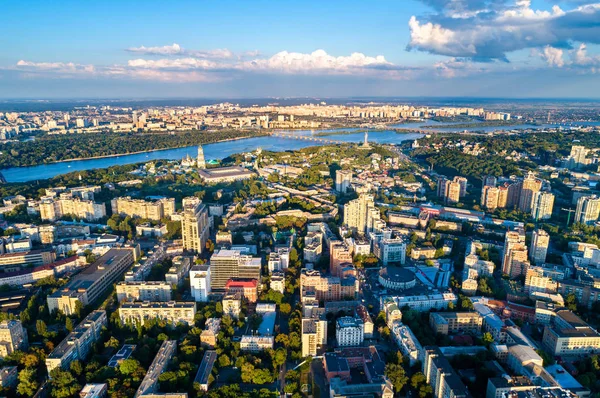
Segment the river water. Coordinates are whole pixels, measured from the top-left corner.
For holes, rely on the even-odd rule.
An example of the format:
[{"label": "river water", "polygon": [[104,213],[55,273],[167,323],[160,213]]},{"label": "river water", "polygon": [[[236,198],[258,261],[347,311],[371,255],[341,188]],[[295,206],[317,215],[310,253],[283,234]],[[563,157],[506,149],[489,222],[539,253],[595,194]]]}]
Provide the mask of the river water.
[{"label": "river water", "polygon": [[[17,167],[0,170],[7,182],[24,182],[42,179],[47,179],[62,174],[78,171],[144,162],[159,159],[174,160],[181,159],[187,155],[195,157],[197,152],[197,146],[151,151],[143,153],[117,156],[98,159],[87,159],[45,164],[27,167]],[[213,159],[220,160],[230,155],[243,152],[253,151],[260,147],[265,150],[278,151],[295,150],[310,146],[324,145],[313,141],[297,140],[273,137],[258,137],[232,141],[203,145],[206,160]],[[426,120],[419,122],[400,124],[391,127],[407,129],[420,129],[424,126],[432,127],[432,131],[454,132],[461,131],[490,131],[556,127],[556,125],[544,125],[540,126],[526,125],[517,125],[505,127],[485,127],[462,129],[448,127],[442,128],[435,127],[441,123]],[[348,142],[361,142],[364,137],[364,128],[320,130],[298,130],[285,132],[300,135],[313,135],[319,132],[329,132],[333,134],[319,138]],[[368,138],[370,142],[389,144],[422,137],[421,134],[411,133],[399,134],[394,131],[370,130]],[[334,134],[341,131],[346,132],[357,132],[353,134]],[[579,123],[583,125],[590,125],[585,123]],[[599,125],[597,122],[591,125]]]}]

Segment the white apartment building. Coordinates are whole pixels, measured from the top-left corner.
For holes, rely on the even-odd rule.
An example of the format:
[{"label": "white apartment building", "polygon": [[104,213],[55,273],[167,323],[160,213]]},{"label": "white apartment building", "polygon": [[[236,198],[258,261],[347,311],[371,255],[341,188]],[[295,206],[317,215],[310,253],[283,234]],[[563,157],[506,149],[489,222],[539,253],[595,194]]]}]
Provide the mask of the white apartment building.
[{"label": "white apartment building", "polygon": [[28,338],[26,329],[24,328],[19,320],[5,320],[0,323],[0,359],[7,356],[18,350],[26,350],[28,347]]},{"label": "white apartment building", "polygon": [[269,349],[273,349],[274,343],[274,337],[272,336],[245,335],[244,335],[243,335],[240,342],[240,350],[243,351],[254,352],[258,352],[263,351]]},{"label": "white apartment building", "polygon": [[190,281],[191,293],[194,298],[195,302],[208,302],[208,299],[211,292],[211,275],[210,266],[206,265],[195,265],[190,269],[189,276]]},{"label": "white apartment building", "polygon": [[338,346],[342,347],[349,346],[361,346],[364,340],[364,325],[361,319],[353,317],[340,317],[336,322],[336,338]]},{"label": "white apartment building", "polygon": [[127,282],[118,282],[116,285],[117,300],[122,301],[157,301],[162,302],[171,301],[172,297],[172,291],[171,286],[168,282],[152,281],[129,281]]},{"label": "white apartment building", "polygon": [[128,302],[122,303],[118,311],[120,319],[123,324],[133,323],[134,324],[144,324],[145,320],[152,319],[162,320],[173,324],[182,323],[193,325],[196,312],[196,302],[179,302],[171,301],[169,302]]}]

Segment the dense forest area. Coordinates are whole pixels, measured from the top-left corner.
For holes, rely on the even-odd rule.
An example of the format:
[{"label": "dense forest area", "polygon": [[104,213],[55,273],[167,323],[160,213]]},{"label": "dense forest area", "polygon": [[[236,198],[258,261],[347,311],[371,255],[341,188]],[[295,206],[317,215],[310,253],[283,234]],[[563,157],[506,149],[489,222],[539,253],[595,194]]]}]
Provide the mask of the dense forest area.
[{"label": "dense forest area", "polygon": [[27,166],[73,159],[96,157],[153,150],[174,148],[206,144],[226,140],[261,136],[267,134],[261,131],[235,130],[203,131],[194,130],[189,132],[168,134],[115,133],[52,135],[37,136],[35,140],[23,142],[11,142],[0,144],[0,169],[18,166]]}]

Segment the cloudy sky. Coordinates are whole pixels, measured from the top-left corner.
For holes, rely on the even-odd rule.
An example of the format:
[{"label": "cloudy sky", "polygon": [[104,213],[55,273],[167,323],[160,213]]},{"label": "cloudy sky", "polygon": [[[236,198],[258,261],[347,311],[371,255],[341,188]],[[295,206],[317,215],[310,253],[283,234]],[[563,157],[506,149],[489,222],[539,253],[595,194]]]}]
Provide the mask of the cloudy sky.
[{"label": "cloudy sky", "polygon": [[207,1],[67,1],[54,2],[33,0],[26,2],[14,1],[3,3],[0,39],[0,98],[151,97],[224,97],[316,96],[335,97],[358,96],[417,96],[550,97],[600,98],[600,0],[356,0],[298,1],[273,0]]}]

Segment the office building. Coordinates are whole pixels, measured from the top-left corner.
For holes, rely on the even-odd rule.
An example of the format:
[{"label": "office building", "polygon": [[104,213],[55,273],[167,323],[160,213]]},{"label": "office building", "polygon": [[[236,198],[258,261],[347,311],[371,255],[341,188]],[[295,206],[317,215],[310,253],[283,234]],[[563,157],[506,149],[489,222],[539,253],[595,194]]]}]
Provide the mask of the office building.
[{"label": "office building", "polygon": [[406,268],[393,266],[385,266],[379,271],[378,280],[379,282],[384,288],[394,290],[405,290],[410,289],[416,286],[416,281],[417,279],[415,273]]},{"label": "office building", "polygon": [[583,196],[578,199],[574,221],[576,223],[591,224],[597,221],[600,213],[600,198],[595,195],[589,196]]},{"label": "office building", "polygon": [[440,312],[432,312],[429,319],[430,325],[434,332],[446,335],[453,333],[458,333],[460,332],[465,333],[478,334],[481,330],[483,322],[483,318],[476,312],[459,312],[455,313],[447,312],[448,313]]},{"label": "office building", "polygon": [[189,274],[191,293],[193,297],[196,302],[208,302],[208,298],[211,292],[211,270],[208,264],[202,265],[195,265],[191,267]]},{"label": "office building", "polygon": [[91,313],[78,324],[73,331],[68,334],[66,338],[62,340],[48,356],[45,361],[48,373],[49,375],[53,369],[60,368],[64,370],[69,369],[70,364],[75,360],[84,361],[91,350],[96,341],[100,339],[103,326],[107,326],[107,316],[105,311],[101,310],[96,310]]},{"label": "office building", "polygon": [[20,252],[1,254],[0,257],[0,268],[5,272],[19,271],[23,268],[28,268],[31,266],[41,266],[50,264],[54,262],[56,258],[55,253],[50,251],[34,250],[26,252]]},{"label": "office building", "polygon": [[425,347],[425,356],[423,364],[423,371],[427,383],[433,388],[433,398],[466,398],[471,397],[471,395],[461,380],[458,374],[452,367],[438,347]]},{"label": "office building", "polygon": [[406,254],[406,242],[403,238],[386,239],[384,238],[374,243],[374,247],[373,251],[375,255],[379,258],[383,265],[386,266],[391,263],[405,264]]},{"label": "office building", "polygon": [[165,340],[161,345],[158,352],[149,368],[148,369],[144,378],[134,396],[136,398],[144,396],[151,395],[157,391],[158,387],[159,376],[165,371],[166,371],[171,360],[176,353],[177,349],[177,340]]},{"label": "office building", "polygon": [[373,195],[367,194],[361,194],[358,198],[350,201],[344,205],[344,216],[343,225],[350,229],[360,234],[364,234],[366,232],[368,223],[368,215],[371,209],[375,208]]},{"label": "office building", "polygon": [[554,323],[545,327],[542,340],[543,345],[551,353],[556,356],[567,355],[590,355],[600,353],[600,334],[575,314],[568,310],[558,310],[554,319]]},{"label": "office building", "polygon": [[547,253],[550,239],[549,235],[545,230],[541,229],[537,229],[533,231],[532,237],[530,255],[530,259],[533,264],[538,265],[543,265],[546,261]]},{"label": "office building", "polygon": [[240,350],[250,352],[256,353],[262,351],[273,349],[274,343],[274,337],[272,336],[246,335],[243,335],[240,342]]},{"label": "office building", "polygon": [[283,294],[285,290],[285,274],[282,272],[278,271],[271,273],[269,284],[270,289],[279,292]]},{"label": "office building", "polygon": [[130,281],[126,282],[118,282],[116,285],[117,301],[158,301],[162,302],[171,301],[172,297],[172,291],[171,286],[168,282],[152,281]]},{"label": "office building", "polygon": [[335,183],[336,191],[343,194],[346,194],[351,185],[352,179],[352,170],[336,170],[336,179]]},{"label": "office building", "polygon": [[138,199],[133,199],[130,197],[119,197],[111,200],[111,205],[113,214],[119,214],[123,216],[129,216],[133,218],[140,218],[150,220],[159,221],[166,217],[171,217],[175,212],[175,198],[161,198],[153,201],[149,201]]},{"label": "office building", "polygon": [[552,215],[553,208],[554,202],[554,195],[549,192],[535,192],[533,196],[532,207],[531,214],[533,219],[537,221],[550,219]]},{"label": "office building", "polygon": [[181,217],[181,225],[183,248],[190,251],[201,253],[205,250],[206,241],[207,241],[209,233],[209,227],[208,212],[205,205],[204,205],[197,200],[185,198],[183,210]]},{"label": "office building", "polygon": [[217,337],[219,333],[220,329],[221,321],[219,318],[208,318],[205,324],[205,328],[202,332],[200,337],[201,345],[206,346],[212,349],[216,346],[217,341]]},{"label": "office building", "polygon": [[232,239],[233,239],[232,235],[230,231],[217,231],[216,234],[215,243],[216,247],[220,248],[222,247],[229,248],[233,244]]},{"label": "office building", "polygon": [[210,259],[210,276],[211,290],[216,290],[223,291],[229,279],[251,279],[260,280],[261,276],[261,259],[243,254],[238,250],[224,250],[222,249],[214,252]]},{"label": "office building", "polygon": [[21,321],[17,320],[5,320],[0,323],[0,358],[3,358],[11,354],[16,351],[26,351],[28,347],[28,339],[27,330],[22,325]]},{"label": "office building", "polygon": [[78,306],[82,307],[93,303],[105,293],[125,272],[135,261],[138,257],[139,253],[139,247],[135,247],[113,248],[88,267],[75,276],[62,288],[48,296],[47,300],[49,311],[60,310],[66,315],[74,314],[78,312]]},{"label": "office building", "polygon": [[168,302],[123,302],[118,310],[120,319],[123,324],[138,324],[143,325],[146,320],[155,319],[167,322],[175,325],[179,323],[184,323],[188,325],[193,325],[196,312],[196,302],[179,302],[172,301]]},{"label": "office building", "polygon": [[360,318],[347,316],[338,318],[336,322],[336,339],[338,347],[361,346],[364,340],[364,324]]}]

